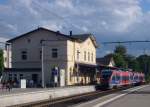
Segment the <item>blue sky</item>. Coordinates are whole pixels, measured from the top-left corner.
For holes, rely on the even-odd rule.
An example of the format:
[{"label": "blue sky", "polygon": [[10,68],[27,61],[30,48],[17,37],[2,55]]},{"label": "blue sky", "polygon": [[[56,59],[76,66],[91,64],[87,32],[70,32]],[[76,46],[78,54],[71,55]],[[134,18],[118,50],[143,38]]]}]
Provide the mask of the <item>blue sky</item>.
[{"label": "blue sky", "polygon": [[[59,30],[63,33],[68,34],[71,29],[73,34],[84,33],[92,33],[96,37],[97,41],[100,45],[100,47],[97,52],[98,56],[102,56],[113,51],[115,45],[102,45],[101,43],[105,41],[113,41],[136,40],[150,40],[150,11],[150,0],[0,0],[0,40],[4,42],[5,38],[9,39],[29,31],[35,29],[39,26],[45,27],[55,31]],[[127,44],[127,46],[129,53],[137,55],[143,53],[144,48],[149,55],[150,44]]]},{"label": "blue sky", "polygon": [[141,0],[140,2],[140,6],[141,6],[144,12],[146,12],[150,10],[150,0]]}]

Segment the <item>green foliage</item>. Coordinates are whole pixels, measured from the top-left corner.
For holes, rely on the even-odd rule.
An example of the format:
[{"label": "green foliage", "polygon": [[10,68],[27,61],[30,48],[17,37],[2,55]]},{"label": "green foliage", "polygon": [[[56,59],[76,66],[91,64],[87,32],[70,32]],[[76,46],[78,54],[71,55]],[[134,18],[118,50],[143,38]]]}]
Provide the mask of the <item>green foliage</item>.
[{"label": "green foliage", "polygon": [[115,63],[116,66],[122,68],[126,68],[127,66],[127,65],[126,61],[125,61],[123,56],[121,54],[117,53],[116,52],[113,56]]},{"label": "green foliage", "polygon": [[137,58],[131,55],[127,55],[126,54],[125,59],[127,63],[129,69],[130,68],[134,70],[132,71],[142,71],[141,67],[140,69],[140,63],[135,59]]},{"label": "green foliage", "polygon": [[142,70],[143,73],[144,71],[146,78],[147,79],[145,80],[150,81],[150,56],[146,55],[139,55],[141,56],[137,57],[137,61],[139,62],[140,67]]},{"label": "green foliage", "polygon": [[116,46],[116,47],[114,51],[114,53],[119,54],[124,56],[125,54],[126,56],[127,51],[125,46],[121,45],[120,45]]},{"label": "green foliage", "polygon": [[118,47],[117,45],[114,51],[113,57],[116,65],[116,67],[127,68],[127,63],[125,59],[126,51],[127,53],[126,47],[122,45],[118,45]]},{"label": "green foliage", "polygon": [[132,69],[132,70],[137,72],[141,72],[145,73],[146,80],[150,82],[150,56],[148,55],[141,55],[137,57],[127,54],[127,50],[125,46],[121,45],[120,45],[116,46],[116,47],[114,51],[114,53],[106,55],[107,56],[113,56],[116,66],[117,67],[124,68],[128,68]]},{"label": "green foliage", "polygon": [[4,68],[4,60],[3,55],[3,51],[4,50],[0,49],[0,75],[1,75]]}]

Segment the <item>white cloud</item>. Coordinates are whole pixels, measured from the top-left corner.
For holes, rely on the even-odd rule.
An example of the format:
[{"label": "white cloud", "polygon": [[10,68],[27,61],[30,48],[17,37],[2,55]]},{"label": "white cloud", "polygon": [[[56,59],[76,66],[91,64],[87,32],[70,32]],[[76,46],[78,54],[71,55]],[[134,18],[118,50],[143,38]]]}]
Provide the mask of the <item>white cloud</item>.
[{"label": "white cloud", "polygon": [[[65,26],[65,28],[67,23],[67,26],[68,30],[75,29],[77,29],[75,31],[79,30],[78,26],[81,26],[82,31],[86,33],[89,28],[91,30],[88,32],[95,32],[99,31],[101,34],[101,31],[104,32],[104,30],[114,32],[126,32],[131,25],[136,22],[141,15],[142,15],[141,8],[138,3],[139,3],[138,0],[132,0],[128,1],[122,0],[114,0],[116,1],[108,0],[82,0],[84,1],[76,0],[77,1],[71,0],[56,0],[52,1],[44,0],[46,1],[41,0],[37,0],[36,2],[32,0],[10,0],[12,1],[8,3],[5,8],[8,7],[12,9],[6,9],[10,15],[14,16],[11,18],[6,18],[6,22],[12,25],[14,25],[14,21],[15,22],[19,31],[21,32],[23,31],[21,27],[29,28],[37,26],[40,26],[43,21],[46,22],[53,21],[53,23],[57,23],[54,28],[63,28],[57,26]],[[47,25],[47,23],[45,23],[45,26],[54,26],[53,24],[51,25]],[[0,6],[0,10],[4,8],[5,7]],[[8,17],[9,16],[4,14],[3,17]],[[15,13],[15,15],[12,15],[12,13]],[[3,15],[4,12],[1,11]],[[61,25],[58,25],[58,21],[59,23]],[[61,30],[63,29],[58,29]]]},{"label": "white cloud", "polygon": [[6,42],[8,39],[9,38],[0,37],[0,42]]},{"label": "white cloud", "polygon": [[68,31],[73,30],[73,33],[82,33],[89,32],[94,33],[98,41],[113,41],[135,39],[150,39],[149,35],[150,33],[149,29],[150,27],[150,12],[143,12],[142,8],[140,4],[142,0],[35,0],[9,0],[9,2],[4,4],[0,4],[0,26],[1,26],[0,30],[1,34],[8,35],[7,37],[16,36],[36,28],[39,26],[43,26],[56,31],[59,30],[62,32],[68,33]]},{"label": "white cloud", "polygon": [[55,3],[59,6],[63,7],[64,8],[73,8],[73,6],[71,0],[55,0]]}]

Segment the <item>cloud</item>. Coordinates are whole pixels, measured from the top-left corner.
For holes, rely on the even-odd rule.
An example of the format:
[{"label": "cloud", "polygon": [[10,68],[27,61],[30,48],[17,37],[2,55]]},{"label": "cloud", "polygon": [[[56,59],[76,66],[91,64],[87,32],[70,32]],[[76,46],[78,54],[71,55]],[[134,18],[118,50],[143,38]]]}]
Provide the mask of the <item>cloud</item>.
[{"label": "cloud", "polygon": [[[35,0],[10,0],[4,4],[0,4],[0,24],[1,28],[0,29],[1,34],[5,35],[4,37],[12,38],[13,37],[21,34],[36,28],[39,26],[42,26],[56,31],[59,30],[64,33],[68,33],[71,29],[75,33],[85,33],[89,32],[93,33],[96,37],[98,42],[100,43],[103,41],[110,41],[137,40],[141,40],[150,39],[149,35],[150,33],[149,29],[150,25],[150,10],[145,12],[144,10],[144,6],[141,6],[141,0]],[[107,50],[112,49],[112,47]]]},{"label": "cloud", "polygon": [[0,42],[6,42],[8,39],[9,38],[0,37]]}]

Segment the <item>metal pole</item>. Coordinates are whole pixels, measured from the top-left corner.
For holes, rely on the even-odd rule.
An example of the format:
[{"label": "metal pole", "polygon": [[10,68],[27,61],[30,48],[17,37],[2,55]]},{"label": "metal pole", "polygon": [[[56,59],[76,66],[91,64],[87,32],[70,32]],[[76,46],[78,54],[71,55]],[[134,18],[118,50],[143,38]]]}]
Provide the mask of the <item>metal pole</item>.
[{"label": "metal pole", "polygon": [[79,60],[79,56],[80,52],[76,53],[78,54],[77,59],[77,83],[79,86],[79,64],[78,66]]},{"label": "metal pole", "polygon": [[45,87],[45,83],[44,79],[45,81],[44,76],[44,45],[42,43],[42,57],[41,61],[42,65],[42,85],[43,89]]},{"label": "metal pole", "polygon": [[79,84],[79,72],[78,61],[77,62],[77,84]]}]

